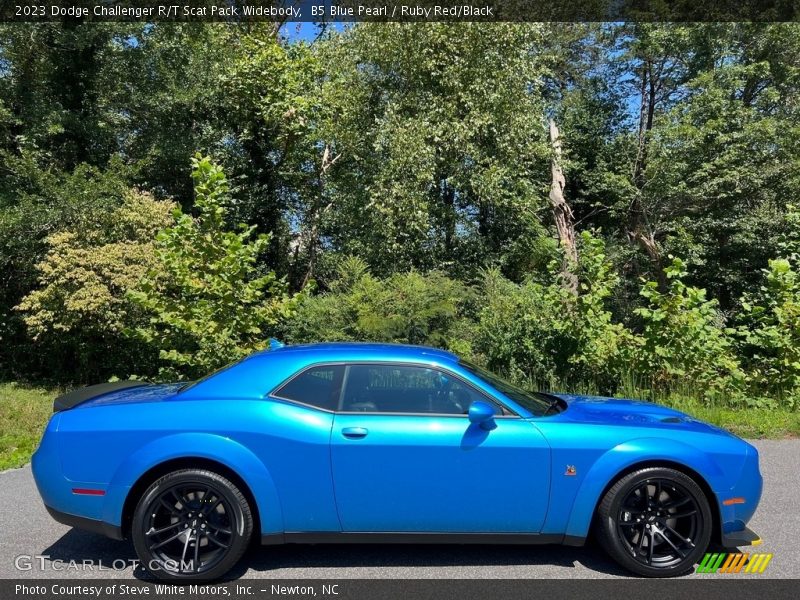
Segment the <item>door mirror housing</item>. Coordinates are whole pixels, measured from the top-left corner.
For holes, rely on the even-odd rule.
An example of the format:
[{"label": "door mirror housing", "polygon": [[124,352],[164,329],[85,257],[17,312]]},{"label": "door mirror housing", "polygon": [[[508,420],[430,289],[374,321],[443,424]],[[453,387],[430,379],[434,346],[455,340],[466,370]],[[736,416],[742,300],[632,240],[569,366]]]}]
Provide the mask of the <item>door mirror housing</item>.
[{"label": "door mirror housing", "polygon": [[468,416],[471,423],[479,425],[481,428],[489,430],[493,429],[497,426],[494,421],[495,413],[495,408],[485,401],[476,400],[471,403],[468,410]]}]

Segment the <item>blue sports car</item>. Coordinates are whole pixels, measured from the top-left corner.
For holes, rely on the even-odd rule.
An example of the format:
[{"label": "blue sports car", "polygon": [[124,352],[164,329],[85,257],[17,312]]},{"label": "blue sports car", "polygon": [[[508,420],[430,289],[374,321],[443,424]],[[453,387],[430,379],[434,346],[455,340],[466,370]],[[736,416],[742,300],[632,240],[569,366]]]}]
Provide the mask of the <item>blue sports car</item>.
[{"label": "blue sports car", "polygon": [[55,400],[53,414],[33,461],[33,472],[44,503],[55,520],[119,539],[131,538],[143,566],[161,580],[206,581],[220,577],[233,567],[254,537],[263,544],[343,542],[551,543],[582,545],[591,531],[613,559],[640,576],[667,577],[688,572],[712,543],[729,547],[759,543],[758,537],[746,527],[760,499],[762,484],[756,448],[735,436],[672,409],[638,401],[531,392],[443,350],[400,345],[339,343],[287,346],[276,343],[199,381],[187,384],[106,383],[73,391]]}]

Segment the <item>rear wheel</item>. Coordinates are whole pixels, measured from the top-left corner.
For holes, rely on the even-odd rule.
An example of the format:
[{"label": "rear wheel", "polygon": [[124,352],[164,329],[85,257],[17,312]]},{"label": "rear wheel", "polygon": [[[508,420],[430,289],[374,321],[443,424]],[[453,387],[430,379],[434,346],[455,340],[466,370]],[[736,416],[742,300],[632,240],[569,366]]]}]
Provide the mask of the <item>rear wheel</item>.
[{"label": "rear wheel", "polygon": [[212,471],[196,469],[184,469],[167,474],[152,484],[141,498],[134,513],[132,528],[132,537],[137,554],[143,566],[156,577],[163,580],[208,581],[221,577],[237,563],[247,547],[253,531],[253,518],[248,502],[242,493],[231,481]]},{"label": "rear wheel", "polygon": [[638,470],[623,477],[612,486],[602,499],[598,511],[598,538],[602,546],[618,563],[637,574],[650,577],[672,577],[688,572],[706,551],[711,538],[712,518],[709,504],[702,490],[692,478],[677,470],[657,467]]}]

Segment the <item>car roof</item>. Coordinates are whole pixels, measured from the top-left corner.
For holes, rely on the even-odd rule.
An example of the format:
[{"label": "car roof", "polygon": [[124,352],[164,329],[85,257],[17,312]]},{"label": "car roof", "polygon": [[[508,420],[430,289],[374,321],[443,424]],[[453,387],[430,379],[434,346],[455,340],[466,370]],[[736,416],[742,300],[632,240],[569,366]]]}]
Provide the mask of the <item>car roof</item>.
[{"label": "car roof", "polygon": [[270,348],[251,355],[199,381],[180,393],[180,397],[185,399],[200,398],[260,398],[299,370],[318,363],[363,362],[400,362],[447,365],[459,362],[459,358],[451,352],[428,347],[398,344],[343,342],[339,343],[322,343],[280,346],[277,342]]},{"label": "car roof", "polygon": [[257,354],[264,356],[274,356],[295,353],[304,353],[303,359],[314,360],[346,360],[357,359],[394,360],[411,361],[415,360],[428,361],[432,360],[458,362],[460,358],[453,353],[445,350],[430,347],[404,344],[361,342],[324,342],[310,344],[288,345],[263,351]]}]

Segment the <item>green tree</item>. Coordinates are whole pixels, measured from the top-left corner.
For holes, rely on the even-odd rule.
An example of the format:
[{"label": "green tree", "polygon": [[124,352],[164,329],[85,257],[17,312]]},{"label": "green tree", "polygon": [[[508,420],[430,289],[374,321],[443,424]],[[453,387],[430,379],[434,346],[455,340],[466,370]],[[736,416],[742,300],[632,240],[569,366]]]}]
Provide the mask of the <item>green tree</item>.
[{"label": "green tree", "polygon": [[30,334],[39,351],[48,354],[52,378],[68,378],[73,381],[96,381],[112,375],[122,376],[147,371],[153,362],[139,344],[125,336],[125,330],[143,324],[143,314],[127,295],[148,271],[157,268],[154,241],[157,232],[169,224],[173,204],[154,200],[149,194],[129,191],[118,208],[98,215],[93,222],[84,222],[79,229],[54,233],[46,238],[47,254],[37,267],[39,287],[26,296],[16,309],[24,313],[24,320]]},{"label": "green tree", "polygon": [[294,311],[301,297],[288,294],[287,284],[272,272],[260,269],[256,261],[269,242],[269,236],[264,234],[253,237],[254,227],[241,226],[239,232],[225,230],[225,214],[230,201],[228,181],[222,169],[209,158],[198,155],[192,161],[192,176],[195,186],[197,218],[176,210],[174,225],[158,234],[156,252],[158,265],[131,294],[131,298],[151,316],[148,323],[136,329],[138,337],[159,351],[160,358],[168,364],[161,370],[164,377],[196,377],[266,346],[269,338]]},{"label": "green tree", "polygon": [[363,257],[378,276],[415,267],[423,271],[440,268],[455,276],[471,275],[483,265],[499,263],[516,277],[533,267],[547,265],[555,248],[536,212],[547,203],[550,152],[546,137],[542,76],[545,69],[535,50],[545,42],[540,25],[428,23],[411,26],[399,24],[361,24],[317,47],[328,75],[322,90],[327,117],[320,124],[320,138],[329,141],[334,156],[341,156],[327,179],[330,209],[322,232],[332,250]]}]

